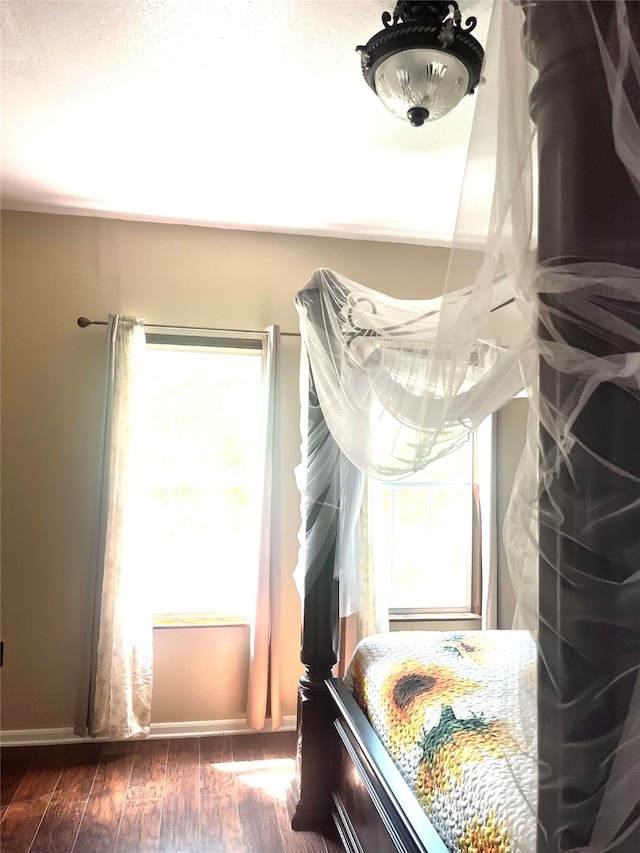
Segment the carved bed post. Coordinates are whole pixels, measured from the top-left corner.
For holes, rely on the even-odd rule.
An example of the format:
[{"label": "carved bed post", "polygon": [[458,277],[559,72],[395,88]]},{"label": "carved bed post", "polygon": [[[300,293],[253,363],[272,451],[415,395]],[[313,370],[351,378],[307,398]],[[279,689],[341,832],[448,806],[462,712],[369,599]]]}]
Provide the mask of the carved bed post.
[{"label": "carved bed post", "polygon": [[[539,574],[540,649],[547,666],[539,666],[538,699],[539,758],[548,775],[539,782],[539,814],[544,825],[538,836],[538,853],[557,853],[589,845],[604,786],[612,771],[612,756],[620,740],[640,665],[639,580],[632,580],[640,564],[640,511],[608,518],[593,536],[591,549],[578,545],[571,533],[584,531],[596,509],[599,513],[614,488],[630,506],[638,498],[636,482],[615,477],[579,446],[591,447],[593,454],[640,477],[640,402],[618,385],[602,383],[575,424],[577,444],[570,454],[574,478],[564,468],[542,496],[540,533],[541,551]],[[551,264],[565,261],[598,260],[640,268],[640,198],[613,147],[611,105],[588,4],[544,1],[525,10],[532,59],[540,74],[531,96],[531,113],[539,131],[539,261]],[[603,355],[635,349],[629,341],[611,336],[604,341],[596,328],[591,334],[581,323],[573,323],[565,294],[561,325],[564,340],[585,351]],[[540,395],[554,410],[571,392],[575,382],[541,363]],[[609,301],[607,309],[639,329],[638,305]],[[615,847],[617,853],[636,853],[640,848],[640,830],[636,829]],[[640,34],[640,4],[629,3],[628,12]],[[597,15],[611,15],[614,3],[594,5]],[[554,453],[553,441],[543,431],[542,452]],[[565,520],[548,523],[555,505]]]},{"label": "carved bed post", "polygon": [[[306,671],[300,680],[298,691],[298,718],[297,777],[299,798],[291,826],[297,830],[322,828],[331,824],[331,792],[334,759],[330,753],[331,732],[334,716],[333,707],[325,683],[338,659],[338,582],[334,576],[335,569],[340,493],[338,460],[340,452],[329,431],[319,404],[312,375],[309,368],[306,459],[301,460],[308,474],[303,522],[306,541],[304,551],[305,564],[301,656]],[[323,523],[319,523],[320,515],[324,516]]]}]

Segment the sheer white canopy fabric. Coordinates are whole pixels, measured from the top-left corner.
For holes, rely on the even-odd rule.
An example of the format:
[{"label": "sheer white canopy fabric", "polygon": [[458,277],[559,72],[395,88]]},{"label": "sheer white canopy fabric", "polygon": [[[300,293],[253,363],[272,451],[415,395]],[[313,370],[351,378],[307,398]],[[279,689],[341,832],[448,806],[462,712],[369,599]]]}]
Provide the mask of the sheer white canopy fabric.
[{"label": "sheer white canopy fabric", "polygon": [[[307,450],[305,476],[299,479],[302,493],[310,479],[326,484],[324,510],[302,539],[303,549],[312,541],[326,552],[333,511],[343,518],[335,562],[343,609],[359,607],[358,552],[341,546],[357,538],[353,490],[357,474],[335,476],[343,466],[383,479],[399,479],[459,445],[476,425],[524,388],[530,400],[529,432],[504,530],[510,571],[518,599],[515,627],[527,627],[539,644],[538,670],[519,686],[528,736],[519,746],[535,771],[528,780],[516,773],[513,782],[522,788],[537,826],[538,852],[603,853],[610,850],[627,853],[640,849],[640,473],[640,452],[629,447],[629,429],[618,426],[634,416],[640,429],[640,264],[620,264],[617,247],[609,257],[600,245],[578,257],[538,255],[535,183],[537,167],[536,132],[528,111],[537,69],[526,58],[533,54],[532,11],[510,1],[485,4],[492,17],[477,104],[445,295],[441,299],[416,302],[397,301],[329,270],[318,270],[297,297],[302,337],[314,388],[329,433]],[[585,3],[540,3],[566,19],[568,34],[575,24],[595,46],[589,58],[607,82],[616,155],[640,194],[640,18],[636,3]],[[473,282],[462,279],[469,218],[490,171],[494,191],[488,194],[484,261]],[[510,295],[519,321],[502,340],[494,322]],[[560,41],[567,56],[576,48],[570,36]],[[318,563],[305,560],[307,585]]]},{"label": "sheer white canopy fabric", "polygon": [[[396,480],[425,467],[427,462],[457,448],[483,419],[524,389],[516,349],[508,350],[478,334],[469,342],[456,339],[458,325],[473,322],[463,315],[468,309],[471,292],[468,288],[441,298],[421,302],[399,300],[375,292],[328,270],[318,270],[297,298],[306,349],[308,353],[319,400],[326,422],[344,454],[358,468],[380,479]],[[445,305],[451,317],[456,312],[446,339],[438,320]]]}]

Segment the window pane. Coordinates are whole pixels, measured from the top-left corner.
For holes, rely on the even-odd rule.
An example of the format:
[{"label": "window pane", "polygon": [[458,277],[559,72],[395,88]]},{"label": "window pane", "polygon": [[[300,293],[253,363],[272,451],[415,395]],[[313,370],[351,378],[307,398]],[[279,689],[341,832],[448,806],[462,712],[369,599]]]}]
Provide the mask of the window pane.
[{"label": "window pane", "polygon": [[230,352],[213,348],[188,348],[171,345],[147,347],[146,447],[149,467],[149,517],[151,525],[148,554],[154,570],[153,607],[155,613],[190,613],[207,612],[238,616],[247,615],[252,603],[252,592],[256,571],[259,540],[262,373],[262,352],[253,350]]},{"label": "window pane", "polygon": [[470,610],[473,563],[473,513],[472,474],[473,452],[471,443],[467,443],[459,450],[433,463],[410,479],[391,484],[370,480],[370,525],[375,572],[386,571],[389,577],[389,595],[388,606],[390,610]]}]

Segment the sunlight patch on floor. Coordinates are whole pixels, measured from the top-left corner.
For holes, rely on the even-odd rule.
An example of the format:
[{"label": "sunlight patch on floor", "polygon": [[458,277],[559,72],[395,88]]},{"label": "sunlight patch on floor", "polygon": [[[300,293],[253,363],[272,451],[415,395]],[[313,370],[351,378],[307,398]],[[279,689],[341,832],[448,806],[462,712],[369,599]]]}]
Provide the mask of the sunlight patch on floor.
[{"label": "sunlight patch on floor", "polygon": [[285,802],[288,790],[295,775],[295,760],[291,758],[248,761],[236,761],[216,763],[211,765],[215,770],[233,775],[237,781],[249,788],[262,791],[280,801]]}]

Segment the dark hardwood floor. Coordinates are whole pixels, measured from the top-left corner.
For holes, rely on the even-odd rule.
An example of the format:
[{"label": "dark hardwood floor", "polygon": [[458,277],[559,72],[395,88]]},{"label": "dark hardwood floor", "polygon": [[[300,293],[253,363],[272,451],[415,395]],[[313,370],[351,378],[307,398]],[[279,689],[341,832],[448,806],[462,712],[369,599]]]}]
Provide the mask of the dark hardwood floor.
[{"label": "dark hardwood floor", "polygon": [[4,853],[227,853],[339,853],[344,850],[339,841],[313,833],[296,833],[289,828],[293,806],[295,732],[107,743],[87,742],[70,745],[3,748],[0,753],[2,783],[0,851]]}]

